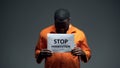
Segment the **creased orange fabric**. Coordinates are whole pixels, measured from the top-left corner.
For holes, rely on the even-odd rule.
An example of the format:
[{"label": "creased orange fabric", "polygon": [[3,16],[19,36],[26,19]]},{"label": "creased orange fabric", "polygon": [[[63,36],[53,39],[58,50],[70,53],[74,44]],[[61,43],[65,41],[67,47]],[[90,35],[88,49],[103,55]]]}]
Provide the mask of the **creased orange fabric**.
[{"label": "creased orange fabric", "polygon": [[[51,57],[45,58],[45,68],[80,68],[80,57],[72,55],[71,52],[67,52],[65,53],[53,53]],[[74,34],[74,42],[76,45],[76,47],[80,47],[85,53],[86,54],[85,59],[86,57],[87,61],[84,61],[82,58],[81,60],[85,62],[86,62],[90,59],[91,55],[91,52],[89,47],[87,43],[87,41],[85,35],[83,31],[78,29],[75,27],[71,25],[70,25],[68,30],[67,33],[68,34]],[[39,54],[42,49],[46,49],[47,47],[47,34],[50,33],[56,33],[55,30],[55,26],[54,25],[50,26],[42,30],[39,35],[39,39],[35,49],[35,54],[36,60]]]}]

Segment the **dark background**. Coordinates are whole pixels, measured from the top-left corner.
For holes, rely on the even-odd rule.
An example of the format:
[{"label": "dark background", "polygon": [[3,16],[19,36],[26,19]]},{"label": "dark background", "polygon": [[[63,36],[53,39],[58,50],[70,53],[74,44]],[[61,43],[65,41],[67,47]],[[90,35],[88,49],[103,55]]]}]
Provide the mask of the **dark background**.
[{"label": "dark background", "polygon": [[120,34],[120,26],[119,28],[120,22],[120,1],[118,0],[69,0],[21,0],[0,0],[0,68],[44,68],[44,60],[41,64],[37,64],[34,57],[34,52],[35,46],[37,42],[40,30],[54,23],[53,14],[54,16],[54,11],[59,8],[65,8],[69,10],[71,14],[71,21],[73,25],[83,30],[86,34],[89,46],[91,48],[92,52],[92,57],[88,63],[81,63],[81,68],[119,68],[120,66],[120,55],[119,50],[120,46],[119,42]]}]

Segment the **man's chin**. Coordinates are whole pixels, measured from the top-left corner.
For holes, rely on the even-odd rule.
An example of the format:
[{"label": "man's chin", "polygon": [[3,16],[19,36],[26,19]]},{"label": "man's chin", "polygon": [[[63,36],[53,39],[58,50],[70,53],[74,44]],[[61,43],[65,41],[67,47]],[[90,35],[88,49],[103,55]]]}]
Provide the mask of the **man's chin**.
[{"label": "man's chin", "polygon": [[57,33],[65,34],[67,32],[65,31],[58,31]]}]

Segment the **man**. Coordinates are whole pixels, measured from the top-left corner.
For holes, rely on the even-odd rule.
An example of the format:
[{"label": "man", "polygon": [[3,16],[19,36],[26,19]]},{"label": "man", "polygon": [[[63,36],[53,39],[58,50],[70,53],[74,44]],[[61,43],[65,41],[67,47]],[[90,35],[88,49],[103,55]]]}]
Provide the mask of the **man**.
[{"label": "man", "polygon": [[[85,61],[83,62],[87,62],[90,58],[91,56],[91,52],[89,46],[88,46],[86,38],[84,32],[81,30],[80,30],[72,25],[69,23],[71,23],[70,20],[70,14],[68,10],[66,9],[58,9],[57,11],[56,9],[54,16],[54,21],[55,19],[54,25],[48,27],[44,29],[40,32],[40,36],[37,44],[35,50],[35,55],[37,63],[40,63],[44,58],[45,60],[45,68],[80,68],[80,60]],[[74,49],[72,50],[70,51],[72,52],[58,53],[53,53],[49,50],[47,50],[47,34],[49,33],[54,33],[58,34],[56,33],[70,34],[74,34],[75,41],[75,45],[76,45]]]}]

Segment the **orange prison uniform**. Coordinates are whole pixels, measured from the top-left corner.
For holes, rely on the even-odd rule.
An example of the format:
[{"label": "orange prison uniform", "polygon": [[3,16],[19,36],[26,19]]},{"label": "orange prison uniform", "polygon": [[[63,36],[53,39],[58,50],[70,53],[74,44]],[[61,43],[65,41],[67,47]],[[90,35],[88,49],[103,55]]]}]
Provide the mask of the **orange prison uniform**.
[{"label": "orange prison uniform", "polygon": [[[45,58],[45,68],[80,68],[80,57],[76,56],[75,57],[72,53],[71,55],[71,52],[66,52],[64,53],[53,53],[51,57],[49,57]],[[85,53],[86,54],[85,57],[87,60],[87,61],[84,61],[82,58],[81,60],[85,62],[87,62],[90,58],[91,54],[90,48],[88,46],[84,32],[75,27],[71,25],[70,25],[68,30],[67,33],[68,34],[74,34],[74,41],[76,45],[76,47],[80,47]],[[50,33],[56,33],[55,29],[56,30],[54,25],[50,26],[42,30],[39,35],[39,39],[35,49],[35,54],[36,60],[39,54],[42,49],[46,49],[47,47],[47,34]]]}]

